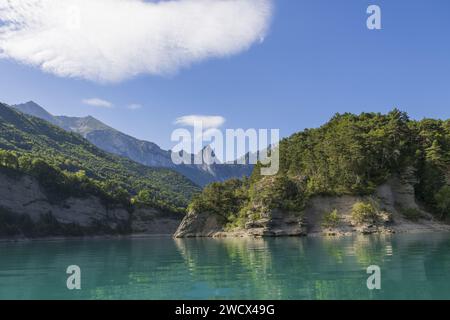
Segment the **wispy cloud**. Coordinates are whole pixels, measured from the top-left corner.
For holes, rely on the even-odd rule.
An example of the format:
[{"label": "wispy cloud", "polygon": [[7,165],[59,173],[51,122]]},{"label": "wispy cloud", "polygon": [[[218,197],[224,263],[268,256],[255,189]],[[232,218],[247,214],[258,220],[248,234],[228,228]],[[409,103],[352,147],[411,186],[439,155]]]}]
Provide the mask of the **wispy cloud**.
[{"label": "wispy cloud", "polygon": [[187,126],[191,126],[202,125],[204,129],[218,128],[222,126],[225,122],[226,120],[224,117],[220,116],[216,116],[194,115],[185,115],[187,116],[180,117],[176,119],[174,123],[178,125]]},{"label": "wispy cloud", "polygon": [[0,58],[10,58],[60,76],[81,78],[102,82],[116,82],[141,74],[162,75],[175,72],[181,68],[208,58],[223,57],[240,53],[265,38],[271,19],[273,0],[188,0],[148,2],[141,0],[24,0],[17,1],[0,0]]},{"label": "wispy cloud", "polygon": [[140,104],[129,104],[127,107],[127,109],[132,110],[137,110],[142,108],[143,106]]},{"label": "wispy cloud", "polygon": [[81,101],[84,103],[84,104],[96,107],[109,108],[113,108],[113,104],[111,102],[98,98],[91,98],[89,99],[85,99]]}]

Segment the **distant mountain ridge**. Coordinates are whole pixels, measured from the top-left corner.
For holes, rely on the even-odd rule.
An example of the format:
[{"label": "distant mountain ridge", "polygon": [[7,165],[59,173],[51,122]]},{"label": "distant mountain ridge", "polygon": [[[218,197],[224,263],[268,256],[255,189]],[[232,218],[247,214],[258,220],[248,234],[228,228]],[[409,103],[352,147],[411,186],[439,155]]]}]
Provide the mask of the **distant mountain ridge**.
[{"label": "distant mountain ridge", "polygon": [[98,147],[103,150],[118,155],[123,156],[142,164],[153,167],[171,168],[184,175],[197,184],[201,186],[217,181],[224,181],[233,178],[240,178],[250,175],[253,169],[253,165],[222,164],[218,163],[213,164],[189,165],[175,165],[171,159],[171,151],[163,150],[155,143],[138,139],[121,132],[105,124],[99,120],[91,116],[81,117],[57,116],[52,115],[42,107],[33,101],[12,106],[23,113],[37,117],[47,121],[68,131],[74,132],[79,134]]}]

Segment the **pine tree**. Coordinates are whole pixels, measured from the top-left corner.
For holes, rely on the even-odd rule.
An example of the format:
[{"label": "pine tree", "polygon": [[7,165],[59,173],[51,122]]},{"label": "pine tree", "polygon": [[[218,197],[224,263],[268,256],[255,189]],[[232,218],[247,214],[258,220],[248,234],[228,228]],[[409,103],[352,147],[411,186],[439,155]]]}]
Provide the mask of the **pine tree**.
[{"label": "pine tree", "polygon": [[444,168],[446,167],[446,163],[445,154],[442,149],[438,141],[434,140],[432,144],[429,148],[426,149],[426,161],[435,166],[439,168]]}]

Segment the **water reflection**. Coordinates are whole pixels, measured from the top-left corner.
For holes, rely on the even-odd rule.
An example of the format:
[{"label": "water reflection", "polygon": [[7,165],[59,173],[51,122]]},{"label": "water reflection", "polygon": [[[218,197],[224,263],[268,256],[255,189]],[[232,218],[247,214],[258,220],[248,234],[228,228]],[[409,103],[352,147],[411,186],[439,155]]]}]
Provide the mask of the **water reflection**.
[{"label": "water reflection", "polygon": [[[442,299],[450,299],[450,275],[446,274],[450,267],[450,236],[446,234],[387,235],[386,236],[334,238],[221,239],[176,239],[164,238],[41,242],[21,243],[0,243],[0,299],[210,299]],[[78,264],[82,270],[82,291],[68,291],[65,286],[67,265]],[[380,266],[382,271],[382,291],[369,291],[366,286],[366,267],[374,264]]]},{"label": "water reflection", "polygon": [[[450,288],[444,288],[450,284],[450,278],[445,272],[450,260],[450,241],[447,234],[417,235],[399,235],[359,236],[343,238],[233,239],[176,239],[177,247],[189,267],[192,276],[201,281],[209,282],[215,287],[223,286],[222,276],[227,279],[228,287],[233,289],[235,295],[246,298],[279,299],[382,299],[421,298],[427,299],[450,298]],[[382,291],[369,291],[366,286],[366,268],[370,265],[380,265],[382,272]],[[198,272],[198,266],[210,266],[220,265],[221,276],[216,280],[217,275]]]}]

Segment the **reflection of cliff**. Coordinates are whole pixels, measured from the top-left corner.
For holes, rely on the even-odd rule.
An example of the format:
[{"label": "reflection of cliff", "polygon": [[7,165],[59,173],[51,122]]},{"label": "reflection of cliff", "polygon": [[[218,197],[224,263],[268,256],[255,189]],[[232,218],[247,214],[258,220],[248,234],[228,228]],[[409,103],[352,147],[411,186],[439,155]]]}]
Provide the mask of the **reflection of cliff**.
[{"label": "reflection of cliff", "polygon": [[[229,294],[251,299],[352,299],[393,298],[398,299],[416,296],[427,298],[442,296],[444,286],[442,283],[443,273],[450,265],[450,252],[444,255],[445,259],[444,265],[440,266],[436,263],[441,257],[435,252],[448,251],[449,239],[445,235],[433,235],[429,242],[424,240],[422,235],[411,235],[397,236],[386,235],[372,236],[362,236],[330,239],[326,238],[242,239],[175,239],[177,246],[193,278],[222,293],[226,287],[230,290]],[[367,275],[366,270],[369,265],[379,265],[382,271],[382,291],[369,291],[366,286]],[[206,272],[209,268],[217,271],[212,273]],[[228,279],[224,285],[222,278]]]},{"label": "reflection of cliff", "polygon": [[[22,243],[11,245],[0,242],[0,298],[47,299],[79,298],[84,299],[233,299],[401,299],[409,298],[440,299],[450,299],[448,271],[450,267],[450,237],[445,234],[410,234],[383,236],[366,236],[335,238],[310,237],[306,238],[237,239],[176,239],[166,238]],[[78,264],[82,270],[82,291],[73,293],[65,288],[67,265]],[[366,286],[366,268],[370,265],[379,265],[382,273],[382,290],[370,292]]]},{"label": "reflection of cliff", "polygon": [[[448,278],[447,273],[450,266],[450,240],[447,234],[439,233],[441,234],[427,234],[425,239],[423,235],[417,234],[404,235],[390,238],[393,253],[383,266],[384,270],[384,288],[389,298],[393,298],[400,297],[408,299],[408,298],[435,299],[450,298],[450,294],[448,294]],[[447,291],[447,295],[443,294]]]},{"label": "reflection of cliff", "polygon": [[[181,292],[188,292],[190,288],[189,275],[173,241],[169,238],[150,239],[127,239],[89,240],[83,241],[79,240],[44,242],[18,243],[10,246],[6,243],[0,243],[0,299],[143,299],[171,299],[174,295],[175,287]],[[82,291],[68,291],[65,285],[67,277],[65,272],[67,267],[74,264],[80,266],[82,273]]]},{"label": "reflection of cliff", "polygon": [[[277,298],[277,292],[281,292],[280,283],[275,282],[270,272],[273,268],[272,253],[267,242],[260,239],[174,239],[175,242],[193,278],[198,282],[203,283],[208,283],[207,287],[216,289],[214,298],[222,297],[226,299],[225,293],[230,293],[243,295],[250,299],[255,294],[259,293],[263,294],[263,298]],[[225,283],[222,279],[226,279]]]},{"label": "reflection of cliff", "polygon": [[[345,290],[355,280],[340,280],[335,277],[315,278],[319,274],[326,274],[334,269],[326,268],[334,258],[325,253],[322,243],[315,241],[306,241],[302,239],[289,238],[277,240],[251,239],[187,239],[176,239],[177,246],[183,257],[193,277],[199,282],[207,282],[209,287],[217,288],[220,292],[226,288],[233,288],[231,293],[250,299],[311,299],[332,297]],[[221,274],[204,272],[207,267],[215,269]],[[226,278],[226,285],[220,280]]]}]

